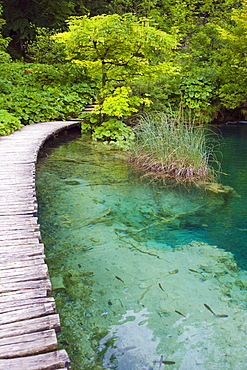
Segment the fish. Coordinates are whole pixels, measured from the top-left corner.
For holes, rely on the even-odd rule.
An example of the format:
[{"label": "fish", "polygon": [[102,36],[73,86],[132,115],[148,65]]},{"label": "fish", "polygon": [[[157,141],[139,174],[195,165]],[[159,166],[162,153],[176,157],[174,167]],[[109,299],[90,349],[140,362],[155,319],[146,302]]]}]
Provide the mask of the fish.
[{"label": "fish", "polygon": [[165,360],[164,359],[163,364],[171,365],[176,363],[174,361]]},{"label": "fish", "polygon": [[175,311],[175,312],[185,317],[186,317],[184,314],[176,310]]},{"label": "fish", "polygon": [[196,271],[197,270],[191,269],[189,267],[189,271],[197,273],[201,273],[200,272]]},{"label": "fish", "polygon": [[116,276],[115,277],[115,278],[122,282],[123,284],[124,282],[120,277]]},{"label": "fish", "polygon": [[206,304],[204,302],[204,306],[214,315],[215,315],[214,311]]},{"label": "fish", "polygon": [[205,302],[204,305],[214,316],[221,317],[228,317],[228,315],[222,314],[215,314],[214,311],[209,307],[211,306],[208,306]]},{"label": "fish", "polygon": [[159,286],[162,291],[165,291],[162,287],[160,283],[158,283]]},{"label": "fish", "polygon": [[176,269],[168,272],[170,273],[168,274],[175,274],[179,272],[179,271],[180,270]]}]

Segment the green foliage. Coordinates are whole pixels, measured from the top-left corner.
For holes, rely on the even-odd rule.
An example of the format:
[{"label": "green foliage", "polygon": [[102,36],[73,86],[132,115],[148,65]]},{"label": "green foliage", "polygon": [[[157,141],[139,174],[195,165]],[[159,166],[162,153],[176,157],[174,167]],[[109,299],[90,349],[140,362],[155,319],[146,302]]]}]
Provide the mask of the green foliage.
[{"label": "green foliage", "polygon": [[148,79],[146,80],[138,81],[136,85],[133,89],[135,94],[142,97],[147,97],[150,101],[151,104],[146,104],[146,101],[143,102],[143,107],[142,111],[155,111],[169,113],[171,109],[174,111],[178,110],[179,105],[181,100],[180,85],[182,80],[182,76],[179,73],[171,75],[167,74],[161,74],[157,79],[153,80]]},{"label": "green foliage", "polygon": [[30,59],[32,62],[46,64],[52,64],[63,63],[67,62],[65,53],[63,47],[54,41],[51,37],[56,32],[43,27],[44,28],[37,28],[36,30],[37,34],[35,39],[27,44],[26,51],[25,56],[26,54],[26,59]]},{"label": "green foliage", "polygon": [[2,136],[10,134],[19,129],[22,127],[20,120],[14,115],[10,113],[6,110],[4,109],[0,109],[0,136]]},{"label": "green foliage", "polygon": [[[4,38],[0,32],[0,63],[5,63],[9,61],[10,59],[10,58],[9,54],[6,53],[6,49],[8,45],[9,41],[9,39]],[[0,18],[0,31],[5,23],[6,23],[4,19]],[[2,13],[2,6],[0,3],[0,17]]]},{"label": "green foliage", "polygon": [[[109,119],[121,120],[131,115],[132,112],[136,112],[140,106],[145,103],[149,105],[149,100],[145,97],[134,96],[132,92],[132,87],[137,80],[150,78],[154,78],[161,73],[171,73],[174,69],[169,61],[172,48],[176,46],[176,41],[174,37],[151,26],[149,19],[139,19],[132,14],[126,14],[122,16],[115,14],[111,15],[103,15],[90,18],[86,16],[71,19],[68,23],[69,31],[55,35],[54,38],[60,43],[64,44],[68,57],[78,65],[86,68],[89,75],[100,80],[100,90],[97,100],[98,106],[92,115],[98,115],[99,119],[97,123],[92,116],[90,129],[95,121],[95,130],[98,131],[98,126]],[[116,139],[111,130],[105,130],[105,137],[106,133],[111,133],[110,140]]]},{"label": "green foliage", "polygon": [[156,9],[159,2],[158,0],[149,1],[149,0],[114,0],[109,3],[108,8],[109,12],[112,14],[116,13],[122,15],[128,13],[134,13],[139,16],[143,16],[148,17],[152,16]]},{"label": "green foliage", "polygon": [[[92,80],[89,88],[90,81],[74,66],[52,66],[37,64],[33,64],[15,63],[13,62],[0,65],[0,106],[18,121],[14,123],[29,124],[43,121],[58,120],[64,120],[70,117],[76,117],[83,109],[86,104],[91,101],[94,94],[93,84]],[[9,124],[9,116],[6,116],[6,124]]]},{"label": "green foliage", "polygon": [[[64,44],[69,57],[81,65],[88,68],[89,75],[101,77],[101,88],[108,86],[113,88],[116,82],[120,82],[125,83],[139,76],[145,75],[145,77],[157,74],[164,70],[168,71],[170,66],[167,62],[168,55],[176,44],[174,37],[156,29],[149,25],[149,19],[139,19],[130,13],[123,16],[115,14],[113,15],[103,15],[90,18],[86,16],[77,18],[72,18],[68,23],[69,31],[56,35],[54,39]],[[157,57],[159,53],[159,61],[155,60]],[[155,65],[151,63],[156,61]]]},{"label": "green foliage", "polygon": [[134,138],[134,134],[131,128],[127,126],[126,125],[123,121],[114,119],[115,118],[112,118],[102,123],[100,126],[94,127],[94,131],[92,137],[93,140],[102,140],[113,145],[122,149],[128,149],[132,142]]},{"label": "green foliage", "polygon": [[3,6],[3,16],[6,21],[4,28],[4,36],[12,38],[11,47],[12,56],[19,59],[23,56],[24,51],[23,46],[25,42],[35,39],[36,33],[36,27],[44,27],[54,29],[65,28],[65,21],[69,16],[85,14],[87,11],[82,0],[44,0],[40,1],[26,0],[2,0],[1,2]]},{"label": "green foliage", "polygon": [[117,87],[112,93],[108,94],[106,93],[101,105],[97,106],[92,113],[93,115],[98,114],[105,114],[112,117],[112,116],[120,118],[124,116],[126,117],[130,116],[133,112],[137,112],[139,106],[145,102],[149,105],[149,99],[136,96],[132,95],[132,89],[126,85],[121,87]]},{"label": "green foliage", "polygon": [[[19,45],[19,54],[26,50],[28,59],[40,63],[64,63],[68,68],[72,68],[65,55],[97,82],[99,90],[96,99],[98,106],[88,124],[92,132],[104,122],[110,119],[125,121],[138,111],[154,109],[168,111],[170,106],[177,111],[180,105],[209,122],[227,109],[242,109],[243,116],[247,118],[246,103],[247,66],[246,57],[246,17],[247,7],[246,0],[230,0],[199,2],[195,0],[121,0],[101,0],[94,2],[87,0],[74,1],[64,0],[44,0],[35,4],[30,0],[3,0],[4,17],[7,22],[4,26],[4,35],[12,37],[11,45]],[[0,62],[8,63],[9,57],[5,50],[8,41],[0,36]],[[104,13],[104,15],[72,17],[66,24],[65,20],[70,16],[85,14],[87,8],[94,14]],[[56,36],[56,42],[51,36],[57,29],[67,31]],[[47,75],[49,90],[52,80],[54,71]],[[50,94],[58,94],[55,85]],[[28,39],[29,43],[26,48],[24,41]],[[9,87],[3,76],[6,85],[3,90]],[[38,100],[33,92],[34,102]],[[5,22],[0,19],[0,27]],[[42,86],[47,83],[41,79]],[[76,100],[78,91],[74,91]],[[60,81],[57,87],[60,90]],[[179,45],[176,40],[181,40]]]},{"label": "green foliage", "polygon": [[232,109],[242,105],[245,109],[243,111],[245,118],[247,118],[246,99],[247,69],[247,59],[246,55],[247,51],[247,25],[246,20],[247,6],[247,2],[243,0],[242,5],[239,9],[232,9],[231,18],[232,23],[224,26],[219,26],[218,30],[224,44],[225,57],[222,62],[220,70],[221,83],[219,90],[219,97],[226,107]]},{"label": "green foliage", "polygon": [[194,78],[190,77],[184,79],[180,85],[180,89],[182,96],[181,102],[183,107],[188,108],[196,112],[197,115],[206,110],[209,105],[210,105],[210,101],[213,96],[214,90],[212,84],[203,77],[199,76]]}]

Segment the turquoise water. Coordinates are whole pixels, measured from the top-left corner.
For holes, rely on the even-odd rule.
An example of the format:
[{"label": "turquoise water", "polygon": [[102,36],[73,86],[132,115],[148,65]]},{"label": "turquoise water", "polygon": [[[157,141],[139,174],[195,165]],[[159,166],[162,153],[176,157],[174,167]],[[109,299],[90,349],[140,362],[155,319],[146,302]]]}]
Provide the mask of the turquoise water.
[{"label": "turquoise water", "polygon": [[220,127],[223,135],[223,139],[219,148],[222,153],[222,167],[222,171],[228,175],[221,175],[221,182],[233,187],[239,196],[233,199],[228,206],[217,213],[211,216],[205,221],[209,227],[202,233],[202,237],[206,239],[210,244],[213,243],[234,253],[239,266],[246,269],[247,267],[247,209],[246,211],[247,198],[247,125],[232,125]]},{"label": "turquoise water", "polygon": [[[121,370],[160,369],[168,367],[163,361],[172,361],[171,369],[246,369],[246,349],[243,344],[246,340],[246,292],[247,288],[246,263],[247,230],[245,205],[247,196],[246,183],[247,172],[246,159],[247,127],[225,126],[222,130],[220,149],[222,158],[222,172],[229,174],[221,176],[223,184],[232,186],[239,196],[231,197],[206,191],[165,188],[143,180],[118,152],[106,149],[101,145],[91,144],[84,138],[64,139],[64,144],[58,147],[51,142],[44,150],[37,166],[37,183],[39,207],[39,219],[55,297],[62,324],[62,332],[59,336],[60,348],[66,348],[72,361],[73,369],[117,369]],[[221,314],[227,313],[227,318],[214,316],[206,307],[205,303]],[[233,350],[225,339],[235,335],[238,339]]]}]

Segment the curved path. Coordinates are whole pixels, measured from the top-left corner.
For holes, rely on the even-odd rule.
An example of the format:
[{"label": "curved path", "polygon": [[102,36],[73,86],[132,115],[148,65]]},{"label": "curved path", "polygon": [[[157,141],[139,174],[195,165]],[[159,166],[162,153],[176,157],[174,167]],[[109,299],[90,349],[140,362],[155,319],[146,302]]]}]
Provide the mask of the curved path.
[{"label": "curved path", "polygon": [[13,134],[0,138],[0,369],[22,370],[47,369],[70,369],[70,363],[69,358],[65,350],[58,350],[56,334],[60,329],[59,317],[56,311],[54,299],[50,297],[51,287],[47,266],[45,262],[44,247],[42,243],[37,220],[37,204],[35,188],[35,166],[39,150],[45,141],[54,134],[60,131],[80,124],[80,122],[71,121],[65,122],[47,122],[26,126]]}]

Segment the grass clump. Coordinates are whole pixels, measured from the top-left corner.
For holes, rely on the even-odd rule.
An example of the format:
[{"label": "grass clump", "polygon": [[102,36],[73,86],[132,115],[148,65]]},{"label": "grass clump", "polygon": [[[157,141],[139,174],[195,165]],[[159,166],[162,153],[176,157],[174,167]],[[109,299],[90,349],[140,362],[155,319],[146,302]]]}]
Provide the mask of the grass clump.
[{"label": "grass clump", "polygon": [[217,178],[215,172],[209,162],[214,161],[213,146],[212,141],[208,140],[210,135],[208,135],[206,126],[200,125],[195,125],[192,123],[184,123],[181,115],[157,113],[146,114],[140,117],[137,124],[134,128],[135,136],[135,140],[130,151],[130,161],[145,173],[144,176],[149,176],[155,179],[161,179],[167,182],[190,183],[198,183],[208,181],[213,181]]}]

